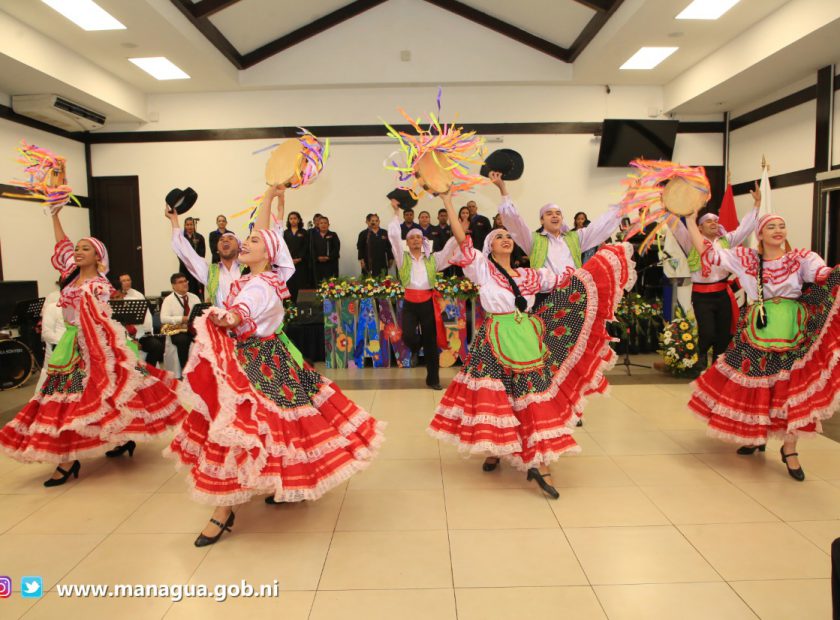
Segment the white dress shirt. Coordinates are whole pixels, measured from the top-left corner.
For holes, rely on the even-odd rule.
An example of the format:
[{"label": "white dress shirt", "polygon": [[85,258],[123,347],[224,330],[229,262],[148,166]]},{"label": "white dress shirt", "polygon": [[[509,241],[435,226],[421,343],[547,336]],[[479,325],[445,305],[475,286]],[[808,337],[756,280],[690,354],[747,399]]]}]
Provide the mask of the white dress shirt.
[{"label": "white dress shirt", "polygon": [[[185,315],[182,298],[179,294],[174,291],[163,300],[161,305],[160,316],[161,324],[181,324]],[[191,313],[194,307],[202,302],[195,294],[188,292],[186,295]]]},{"label": "white dress shirt", "polygon": [[[587,227],[571,232],[578,235],[581,253],[599,245],[608,239],[613,232],[618,228],[620,221],[619,205],[611,205],[607,212],[596,218]],[[516,208],[509,196],[504,196],[499,209],[503,224],[510,233],[515,243],[520,246],[527,255],[531,255],[533,244],[533,234]],[[558,275],[565,275],[575,271],[576,267],[571,252],[562,235],[553,235],[544,231],[539,233],[548,238],[549,244],[548,253],[545,265]]]},{"label": "white dress shirt", "polygon": [[[401,224],[396,214],[390,222],[387,230],[398,272],[402,266],[406,253],[412,261],[409,284],[407,288],[415,290],[431,290],[431,286],[422,253],[419,258],[413,257],[401,237]],[[441,271],[449,266],[449,260],[458,249],[457,240],[452,236],[440,251],[430,254],[435,262],[435,271]],[[424,243],[432,243],[424,238]]]},{"label": "white dress shirt", "polygon": [[[147,308],[145,315],[144,321],[142,325],[135,325],[136,331],[135,337],[139,339],[147,334],[151,334],[153,331],[152,317],[150,312]],[[146,300],[145,295],[135,289],[131,288],[124,295],[124,299],[129,300]]]}]

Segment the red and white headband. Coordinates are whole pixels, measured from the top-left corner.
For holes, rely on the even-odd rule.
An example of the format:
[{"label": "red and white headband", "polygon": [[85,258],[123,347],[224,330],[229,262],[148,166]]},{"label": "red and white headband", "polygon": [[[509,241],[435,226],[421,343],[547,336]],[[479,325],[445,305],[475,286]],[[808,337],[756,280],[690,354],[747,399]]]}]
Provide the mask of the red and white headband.
[{"label": "red and white headband", "polygon": [[756,235],[760,235],[763,229],[766,225],[772,221],[777,220],[786,223],[783,217],[779,215],[773,214],[768,214],[761,217],[758,222],[756,231]]}]

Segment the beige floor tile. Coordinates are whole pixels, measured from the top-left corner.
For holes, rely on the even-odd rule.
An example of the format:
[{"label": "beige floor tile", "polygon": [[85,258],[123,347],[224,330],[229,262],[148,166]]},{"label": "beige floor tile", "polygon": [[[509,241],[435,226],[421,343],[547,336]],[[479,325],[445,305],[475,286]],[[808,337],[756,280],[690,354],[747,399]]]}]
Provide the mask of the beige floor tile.
[{"label": "beige floor tile", "polygon": [[350,481],[348,488],[354,490],[438,490],[442,488],[441,462],[437,459],[407,459],[403,460],[375,460],[369,468],[354,476]]},{"label": "beige floor tile", "polygon": [[144,584],[169,584],[186,583],[206,554],[207,549],[198,549],[193,546],[194,534],[111,534],[61,580],[61,584],[113,584],[117,583]]},{"label": "beige floor tile", "polygon": [[80,562],[103,540],[104,536],[96,534],[83,535],[77,534],[6,534],[0,536],[0,565],[4,574],[13,577],[13,590],[20,591],[19,576],[36,575],[42,576],[44,591],[48,591],[67,573]]},{"label": "beige floor tile", "polygon": [[51,502],[16,525],[10,532],[25,534],[49,533],[62,534],[106,534],[112,532],[148,499],[152,496],[146,493],[107,493],[94,498],[81,494],[66,493]]},{"label": "beige floor tile", "polygon": [[499,588],[462,588],[456,590],[456,595],[459,620],[509,620],[513,618],[568,618],[576,620],[605,620],[606,617],[592,589],[587,586],[567,586],[561,587],[517,588],[513,587]]},{"label": "beige floor tile", "polygon": [[[457,455],[453,458],[444,458],[441,462],[444,486],[447,490],[454,489],[524,489],[535,484],[526,480],[526,474],[503,461],[493,472],[486,472],[482,471],[482,465],[485,460],[483,456],[473,456],[467,459]],[[561,459],[560,462],[565,462],[569,459]]]},{"label": "beige floor tile", "polygon": [[605,456],[606,454],[600,446],[588,433],[584,428],[576,428],[574,435],[575,440],[581,448],[581,456]]},{"label": "beige floor tile", "polygon": [[695,549],[685,539],[676,528],[669,526],[653,526],[649,527],[575,528],[565,528],[566,534],[592,585],[618,584],[701,582],[719,581],[720,577]]},{"label": "beige floor tile", "polygon": [[685,450],[661,431],[654,431],[640,432],[636,431],[618,432],[612,430],[603,432],[593,431],[588,433],[608,455],[644,455],[667,454],[683,454]]},{"label": "beige floor tile", "polygon": [[[376,396],[379,390],[346,390],[342,389],[342,391],[347,398],[351,400],[366,411],[370,412]],[[340,382],[338,382],[339,388],[341,388]]]},{"label": "beige floor tile", "polygon": [[[120,524],[114,532],[122,534],[150,534],[161,533],[178,534],[198,534],[206,524],[214,507],[198,503],[189,499],[185,493],[158,493],[153,495]],[[89,499],[86,495],[81,497]]]},{"label": "beige floor tile", "polygon": [[586,585],[586,578],[561,529],[533,530],[454,530],[450,532],[452,551],[452,566],[456,588],[478,588]]},{"label": "beige floor tile", "polygon": [[391,531],[414,530],[446,530],[447,524],[443,490],[427,491],[386,491],[350,490],[345,496],[336,527],[336,531]]},{"label": "beige floor tile", "polygon": [[423,431],[419,432],[415,435],[401,434],[390,434],[386,428],[386,440],[382,445],[378,458],[387,460],[396,459],[437,459],[440,455],[438,442]]},{"label": "beige floor tile", "polygon": [[0,495],[0,533],[7,531],[26,518],[56,499],[57,496],[26,494],[21,494],[13,495]]},{"label": "beige floor tile", "polygon": [[428,619],[441,620],[456,620],[454,591],[450,589],[402,589],[393,590],[318,591],[309,620],[424,620]]},{"label": "beige floor tile", "polygon": [[563,527],[643,526],[648,525],[668,525],[669,521],[645,495],[636,487],[588,487],[584,488],[566,488],[562,490],[560,500],[548,503]]},{"label": "beige floor tile", "polygon": [[118,493],[128,491],[138,493],[153,493],[175,475],[173,464],[161,457],[153,462],[142,462],[131,459],[109,459],[107,463],[86,475],[80,475],[79,484],[71,487],[68,492],[89,494]]},{"label": "beige floor tile", "polygon": [[86,462],[82,464],[79,479],[71,479],[62,486],[49,488],[43,487],[43,482],[50,478],[56,465],[37,463],[23,465],[11,469],[0,476],[0,494],[30,494],[56,497],[79,485],[82,480],[100,465],[96,463],[91,464]]},{"label": "beige floor tile", "polygon": [[832,618],[831,599],[831,587],[829,579],[814,579],[811,580],[761,581],[741,581],[730,584],[735,590],[759,616],[763,620],[780,620],[805,619],[812,620]]},{"label": "beige floor tile", "polygon": [[705,431],[705,425],[693,415],[685,406],[686,401],[680,404],[662,404],[657,407],[639,412],[641,417],[649,423],[656,429],[664,432],[686,430],[692,430]]},{"label": "beige floor tile", "polygon": [[24,464],[9,457],[4,454],[0,455],[0,474],[6,474],[14,470],[24,466]]},{"label": "beige floor tile", "polygon": [[790,521],[840,519],[840,489],[823,481],[809,480],[798,482],[790,479],[778,482],[750,484],[746,483],[739,485],[745,492],[783,520]]},{"label": "beige floor tile", "polygon": [[39,620],[51,620],[56,618],[81,619],[117,618],[128,620],[158,620],[162,618],[171,604],[171,600],[167,598],[144,597],[140,598],[127,598],[59,597],[56,592],[49,592],[26,614],[25,618]]},{"label": "beige floor tile", "polygon": [[534,485],[531,489],[446,489],[446,512],[449,530],[459,530],[535,528],[549,529],[560,526],[548,504],[556,501],[546,499],[542,491]]},{"label": "beige floor tile", "polygon": [[657,385],[660,389],[677,398],[683,398],[687,401],[692,394],[694,390],[691,382],[687,381],[684,383],[662,383]]},{"label": "beige floor tile", "polygon": [[190,579],[190,583],[213,585],[217,584],[238,583],[244,578],[252,585],[273,584],[276,579],[281,590],[316,590],[330,542],[331,534],[327,532],[265,533],[253,534],[236,532],[228,534],[212,548]]},{"label": "beige floor tile", "polygon": [[335,532],[318,590],[452,588],[452,583],[448,537],[445,531],[402,531],[398,532]]},{"label": "beige floor tile", "polygon": [[739,486],[744,483],[756,483],[792,481],[778,457],[778,447],[774,451],[771,443],[767,453],[748,456],[736,455],[737,446],[731,446],[731,453],[719,454],[700,454],[694,455],[724,477]]},{"label": "beige floor tile", "polygon": [[596,586],[595,591],[610,620],[641,620],[678,618],[682,620],[706,620],[710,618],[717,620],[755,620],[755,615],[751,610],[726,583],[680,583],[678,584],[652,584]]},{"label": "beige floor tile", "polygon": [[778,518],[732,484],[723,481],[713,485],[679,485],[644,487],[641,489],[674,524],[700,524],[754,522],[776,522]]},{"label": "beige floor tile", "polygon": [[840,537],[840,520],[830,520],[826,521],[809,521],[793,522],[788,524],[810,540],[826,553],[830,554],[832,542],[836,539]]},{"label": "beige floor tile", "polygon": [[245,618],[256,620],[307,620],[315,595],[315,591],[281,591],[280,596],[276,598],[229,598],[223,602],[217,602],[213,599],[186,599],[172,605],[165,616],[165,620],[193,620],[197,618],[204,620],[231,620],[235,618]]},{"label": "beige floor tile", "polygon": [[644,486],[675,485],[694,485],[722,483],[726,481],[715,471],[693,455],[687,454],[672,455],[614,456],[614,460],[637,485]]},{"label": "beige floor tile", "polygon": [[799,444],[797,449],[805,455],[813,452],[826,451],[840,451],[840,442],[834,440],[824,435],[816,435],[803,439]]},{"label": "beige floor tile", "polygon": [[665,434],[681,446],[689,453],[718,453],[727,454],[733,451],[732,445],[709,436],[704,429],[695,429],[693,430],[665,430]]},{"label": "beige floor tile", "polygon": [[829,557],[803,536],[784,523],[750,523],[743,524],[684,525],[679,528],[691,542],[727,581],[781,579],[818,578],[830,574]]},{"label": "beige floor tile", "polygon": [[610,456],[571,456],[557,460],[551,467],[554,483],[558,489],[568,487],[592,487],[633,486],[633,482],[615,462]]},{"label": "beige floor tile", "polygon": [[[345,494],[345,486],[331,490],[318,500],[274,505],[265,505],[264,496],[253,497],[251,501],[237,509],[237,519],[238,531],[245,533],[322,532],[332,532],[335,527]],[[209,514],[208,510],[205,520]]]},{"label": "beige floor tile", "polygon": [[653,424],[648,421],[636,412],[619,401],[607,398],[594,398],[588,402],[584,412],[584,427],[589,432],[605,432],[632,431],[636,432],[656,430]]},{"label": "beige floor tile", "polygon": [[160,487],[154,493],[161,493],[172,494],[170,493],[188,494],[189,489],[187,482],[188,473],[186,469],[176,470],[173,461],[167,459],[171,466],[175,474]]},{"label": "beige floor tile", "polygon": [[816,477],[823,479],[837,478],[840,474],[840,451],[830,450],[809,450],[810,441],[802,441],[797,449],[801,453],[800,462],[807,476],[811,478]]}]

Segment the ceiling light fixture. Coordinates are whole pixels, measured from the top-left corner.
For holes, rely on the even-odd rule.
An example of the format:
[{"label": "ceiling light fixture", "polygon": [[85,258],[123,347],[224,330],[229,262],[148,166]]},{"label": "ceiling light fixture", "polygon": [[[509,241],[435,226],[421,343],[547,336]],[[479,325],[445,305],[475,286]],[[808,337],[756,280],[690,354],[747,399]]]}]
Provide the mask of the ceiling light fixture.
[{"label": "ceiling light fixture", "polygon": [[127,29],[124,25],[97,4],[92,0],[43,0],[41,1],[86,31],[115,30]]},{"label": "ceiling light fixture", "polygon": [[654,68],[680,48],[676,47],[642,47],[619,68],[622,70],[649,70]]},{"label": "ceiling light fixture", "polygon": [[165,57],[148,57],[144,58],[129,58],[128,60],[158,80],[167,80],[190,79],[190,76]]},{"label": "ceiling light fixture", "polygon": [[676,16],[676,19],[693,20],[717,20],[741,0],[695,0]]}]

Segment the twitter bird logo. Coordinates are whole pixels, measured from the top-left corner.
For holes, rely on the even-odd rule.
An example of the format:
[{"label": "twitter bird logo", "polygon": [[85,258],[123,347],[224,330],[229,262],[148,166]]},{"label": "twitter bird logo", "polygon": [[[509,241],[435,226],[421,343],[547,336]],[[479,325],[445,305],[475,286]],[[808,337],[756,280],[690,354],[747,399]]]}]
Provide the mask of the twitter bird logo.
[{"label": "twitter bird logo", "polygon": [[43,582],[42,577],[36,576],[26,576],[21,578],[21,592],[22,598],[41,598],[43,594]]}]

